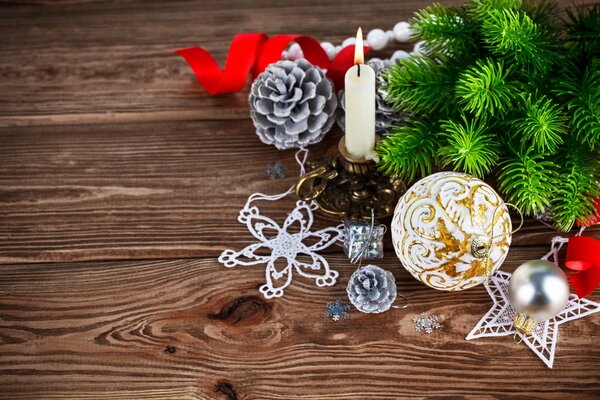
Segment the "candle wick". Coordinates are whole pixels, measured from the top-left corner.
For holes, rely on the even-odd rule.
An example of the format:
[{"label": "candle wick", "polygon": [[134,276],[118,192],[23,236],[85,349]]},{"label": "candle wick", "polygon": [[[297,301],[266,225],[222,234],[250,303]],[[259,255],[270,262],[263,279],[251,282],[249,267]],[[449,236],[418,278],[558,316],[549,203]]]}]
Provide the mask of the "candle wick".
[{"label": "candle wick", "polygon": [[357,64],[357,76],[360,77],[360,64]]}]

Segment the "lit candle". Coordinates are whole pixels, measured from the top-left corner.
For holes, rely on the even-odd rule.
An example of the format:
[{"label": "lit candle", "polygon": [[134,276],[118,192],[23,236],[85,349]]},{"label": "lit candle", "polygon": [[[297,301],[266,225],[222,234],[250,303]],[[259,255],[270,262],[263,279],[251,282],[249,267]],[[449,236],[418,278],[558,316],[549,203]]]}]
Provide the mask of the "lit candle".
[{"label": "lit candle", "polygon": [[345,140],[346,150],[354,157],[366,159],[375,159],[375,110],[376,106],[375,97],[375,71],[369,66],[364,63],[363,41],[361,28],[358,28],[355,47],[355,64],[345,73]]}]

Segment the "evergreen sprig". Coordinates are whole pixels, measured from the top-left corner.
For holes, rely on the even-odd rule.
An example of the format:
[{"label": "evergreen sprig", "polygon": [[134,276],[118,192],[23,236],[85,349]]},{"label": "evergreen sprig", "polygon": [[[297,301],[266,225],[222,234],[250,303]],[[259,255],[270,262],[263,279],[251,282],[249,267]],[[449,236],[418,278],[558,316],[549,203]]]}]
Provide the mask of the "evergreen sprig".
[{"label": "evergreen sprig", "polygon": [[386,174],[391,175],[396,175],[402,179],[410,181],[414,180],[418,176],[424,176],[431,173],[433,165],[437,158],[436,152],[440,144],[437,137],[430,133],[430,129],[437,129],[438,122],[434,122],[430,125],[420,121],[414,121],[406,125],[396,128],[395,132],[387,137],[385,141],[380,142],[378,150],[381,160],[379,165]]},{"label": "evergreen sprig", "polygon": [[569,9],[567,21],[561,20],[554,0],[467,0],[463,9],[434,5],[416,14],[412,24],[417,40],[425,40],[424,47],[431,50],[403,61],[387,74],[384,88],[388,94],[387,101],[410,117],[379,145],[380,168],[387,173],[411,180],[430,173],[436,164],[482,177],[496,170],[501,195],[529,215],[548,210],[554,215],[556,228],[569,230],[576,221],[587,221],[595,211],[593,204],[600,195],[600,21],[600,3]]},{"label": "evergreen sprig", "polygon": [[501,165],[501,171],[498,176],[499,188],[505,195],[506,200],[513,204],[527,214],[535,214],[547,210],[551,203],[555,189],[553,184],[556,180],[556,165],[551,161],[545,158],[544,154],[534,152],[532,148],[518,150],[513,148],[505,160]]},{"label": "evergreen sprig", "polygon": [[429,114],[446,113],[452,102],[455,77],[447,65],[442,63],[435,59],[423,56],[417,56],[403,60],[384,77],[384,85],[388,93],[388,99],[396,109],[407,110],[420,114]]},{"label": "evergreen sprig", "polygon": [[506,8],[491,10],[488,18],[484,19],[482,25],[483,40],[487,47],[493,54],[505,58],[509,61],[513,61],[527,69],[531,67],[533,73],[547,73],[551,64],[557,60],[558,54],[552,50],[552,41],[549,34],[536,23],[523,11]]},{"label": "evergreen sprig", "polygon": [[424,9],[417,12],[411,22],[411,29],[424,40],[427,40],[427,48],[434,53],[446,53],[447,49],[452,48],[454,53],[465,54],[476,48],[476,42],[474,37],[474,33],[476,29],[475,25],[466,23],[466,16],[463,10],[453,7],[448,7],[434,2],[434,4]]},{"label": "evergreen sprig", "polygon": [[537,152],[544,153],[554,154],[563,142],[563,138],[566,134],[566,126],[567,118],[562,112],[561,108],[545,96],[540,97],[537,101],[532,100],[531,93],[522,99],[523,109],[521,113],[512,121],[511,126],[515,135],[521,135],[533,145]]},{"label": "evergreen sprig", "polygon": [[600,187],[597,183],[600,179],[600,154],[591,150],[584,145],[571,141],[563,151],[562,169],[560,179],[555,180],[556,192],[553,207],[556,227],[566,232],[571,229],[575,221],[585,221],[590,219],[596,214],[595,201],[600,195]]},{"label": "evergreen sprig", "polygon": [[495,10],[512,9],[520,9],[522,6],[522,0],[466,0],[465,7],[467,13],[472,19],[477,21],[480,23],[488,18],[490,13]]},{"label": "evergreen sprig", "polygon": [[509,108],[517,93],[517,84],[509,79],[510,69],[505,68],[502,61],[496,62],[490,59],[477,61],[475,66],[463,73],[460,77],[456,85],[456,93],[459,99],[459,104],[463,105],[465,109],[472,112],[478,117],[488,114],[493,116],[496,113],[503,113]]},{"label": "evergreen sprig", "polygon": [[585,69],[582,74],[578,74],[578,69],[576,65],[571,65],[571,68],[566,67],[560,81],[557,86],[555,93],[564,99],[567,109],[572,116],[571,121],[571,127],[575,134],[579,140],[586,143],[593,148],[600,147],[600,58],[591,62]]},{"label": "evergreen sprig", "polygon": [[481,178],[491,170],[499,159],[499,143],[495,135],[490,133],[487,126],[478,119],[474,119],[470,121],[463,115],[461,122],[446,120],[441,124],[442,136],[446,138],[447,142],[439,151],[442,161],[443,166],[453,166],[455,170],[457,169]]},{"label": "evergreen sprig", "polygon": [[532,1],[525,1],[523,4],[523,9],[532,20],[537,23],[546,26],[547,28],[551,28],[555,27],[557,20],[558,10],[558,6],[556,2],[552,0],[541,0],[536,2]]},{"label": "evergreen sprig", "polygon": [[575,44],[584,52],[591,57],[600,57],[600,3],[579,6],[576,11],[570,8],[566,10],[568,17],[565,24],[567,34],[566,36],[567,40]]}]

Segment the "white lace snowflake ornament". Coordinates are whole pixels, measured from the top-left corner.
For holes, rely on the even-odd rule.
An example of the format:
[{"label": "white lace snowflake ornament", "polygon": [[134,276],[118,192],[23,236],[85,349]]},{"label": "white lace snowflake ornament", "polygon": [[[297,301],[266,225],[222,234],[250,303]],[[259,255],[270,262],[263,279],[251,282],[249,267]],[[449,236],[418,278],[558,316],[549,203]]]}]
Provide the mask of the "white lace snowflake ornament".
[{"label": "white lace snowflake ornament", "polygon": [[[238,221],[246,225],[250,233],[260,242],[254,243],[239,251],[227,249],[217,259],[228,268],[261,264],[266,264],[266,282],[259,289],[263,296],[268,299],[282,296],[286,287],[290,285],[294,273],[314,280],[318,287],[333,286],[336,282],[339,273],[331,269],[326,259],[317,253],[342,239],[343,233],[343,225],[327,228],[312,232],[313,212],[317,208],[316,204],[298,201],[294,210],[290,212],[281,227],[273,219],[260,214],[259,208],[250,204],[256,200],[277,200],[287,195],[290,191],[274,196],[268,196],[257,193],[250,196],[246,204],[239,214]],[[301,262],[298,257],[309,258],[310,262]],[[283,264],[283,269],[275,266]],[[276,262],[283,259],[283,263]]]},{"label": "white lace snowflake ornament", "polygon": [[537,323],[534,332],[528,336],[516,331],[512,325],[516,314],[508,298],[508,290],[511,274],[505,272],[497,271],[486,288],[494,303],[492,307],[476,325],[465,339],[469,340],[486,337],[508,336],[517,333],[525,344],[550,368],[552,369],[558,335],[558,327],[562,324],[600,311],[600,304],[571,294],[567,305],[561,313],[550,320]]}]

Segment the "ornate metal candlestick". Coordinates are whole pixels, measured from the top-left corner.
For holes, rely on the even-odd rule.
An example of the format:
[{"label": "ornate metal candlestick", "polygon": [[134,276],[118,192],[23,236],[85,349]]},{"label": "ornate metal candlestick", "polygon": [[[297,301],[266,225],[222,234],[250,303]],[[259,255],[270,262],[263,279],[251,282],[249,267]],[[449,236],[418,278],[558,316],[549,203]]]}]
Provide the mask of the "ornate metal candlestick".
[{"label": "ornate metal candlestick", "polygon": [[321,161],[308,163],[310,171],[298,179],[295,187],[295,191],[298,198],[305,201],[314,200],[323,212],[340,217],[365,218],[371,218],[371,209],[375,209],[375,218],[382,218],[392,215],[398,199],[406,190],[405,184],[400,179],[387,177],[377,171],[375,162],[371,160],[354,158],[346,150],[344,136],[338,143],[338,154],[332,158]]}]

